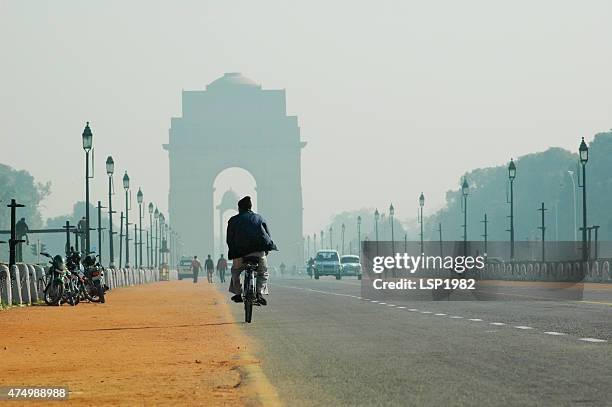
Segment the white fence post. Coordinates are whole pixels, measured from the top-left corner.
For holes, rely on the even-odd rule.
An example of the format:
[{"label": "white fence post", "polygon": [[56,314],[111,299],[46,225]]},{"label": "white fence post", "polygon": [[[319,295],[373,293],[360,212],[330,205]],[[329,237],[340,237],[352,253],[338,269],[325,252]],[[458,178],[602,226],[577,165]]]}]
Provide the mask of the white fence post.
[{"label": "white fence post", "polygon": [[7,305],[12,305],[12,296],[11,279],[9,270],[8,266],[4,264],[0,264],[0,303]]}]

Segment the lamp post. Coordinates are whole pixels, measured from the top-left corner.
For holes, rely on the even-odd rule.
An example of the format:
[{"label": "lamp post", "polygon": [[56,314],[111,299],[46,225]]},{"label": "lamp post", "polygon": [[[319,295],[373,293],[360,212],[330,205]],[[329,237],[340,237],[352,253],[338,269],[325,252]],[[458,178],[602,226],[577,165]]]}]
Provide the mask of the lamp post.
[{"label": "lamp post", "polygon": [[587,212],[586,189],[586,164],[588,160],[588,148],[584,140],[583,136],[579,148],[580,163],[582,167],[582,184],[579,186],[582,188],[583,212],[582,239],[582,255],[583,261],[587,261],[589,256],[588,257],[587,238]]},{"label": "lamp post", "polygon": [[567,173],[569,176],[572,182],[573,190],[572,188],[573,196],[573,207],[574,227],[574,241],[577,241],[577,224],[576,203],[576,183],[574,179],[574,171],[568,170]]},{"label": "lamp post", "polygon": [[360,215],[357,218],[358,237],[358,254],[361,259],[361,227],[362,219]]},{"label": "lamp post", "polygon": [[324,232],[322,229],[320,232],[320,236],[321,248],[324,249]]},{"label": "lamp post", "polygon": [[392,255],[395,256],[394,239],[394,207],[391,202],[389,209],[389,216],[391,227],[391,233],[392,251]]},{"label": "lamp post", "polygon": [[463,207],[464,221],[463,226],[464,232],[463,236],[464,246],[464,255],[467,255],[467,197],[469,193],[469,186],[467,181],[468,180],[464,178],[464,180],[462,184],[461,190],[463,198]]},{"label": "lamp post", "polygon": [[333,250],[333,228],[331,225],[329,229],[329,234],[330,250]]},{"label": "lamp post", "polygon": [[150,226],[149,229],[149,251],[148,255],[149,259],[148,264],[149,268],[151,268],[153,264],[153,234],[152,217],[154,209],[154,205],[151,201],[148,206]]},{"label": "lamp post", "polygon": [[378,229],[378,222],[380,218],[380,214],[378,210],[376,209],[374,214],[375,222],[375,227],[376,247],[376,251],[377,257],[379,254],[379,248]]},{"label": "lamp post", "polygon": [[90,254],[90,214],[89,207],[90,203],[89,192],[89,179],[94,177],[90,177],[89,170],[89,154],[92,148],[93,135],[89,126],[89,122],[87,122],[82,134],[82,145],[85,152],[86,160],[85,165],[86,167],[85,174],[85,224],[86,228],[85,233],[85,250],[86,254]]},{"label": "lamp post", "polygon": [[143,194],[140,188],[139,189],[137,195],[137,201],[139,205],[139,259],[139,263],[141,268],[143,266],[142,249],[143,242],[142,237],[142,223],[143,213],[142,209],[143,199]]},{"label": "lamp post", "polygon": [[114,262],[113,227],[112,215],[113,215],[112,205],[113,185],[112,177],[114,172],[114,161],[112,157],[108,155],[106,162],[106,171],[109,179],[108,188],[109,228],[109,267],[114,269]]},{"label": "lamp post", "polygon": [[159,217],[159,223],[160,221],[159,230],[160,234],[159,245],[159,264],[162,265],[164,264],[164,250],[165,228],[165,219],[164,215],[160,212]]},{"label": "lamp post", "polygon": [[423,192],[422,192],[419,197],[419,202],[420,214],[419,218],[420,228],[420,244],[421,254],[424,254],[424,250],[423,235],[424,234],[423,229],[423,209],[425,201],[425,198]]},{"label": "lamp post", "polygon": [[158,258],[158,254],[159,232],[159,212],[158,208],[155,208],[154,214],[155,222],[155,238],[154,249],[153,253],[154,265],[157,268],[159,265]]},{"label": "lamp post", "polygon": [[342,249],[341,254],[344,255],[345,239],[345,225],[343,222],[341,226],[342,242]]},{"label": "lamp post", "polygon": [[317,234],[315,233],[313,233],[313,247],[315,255],[317,251]]},{"label": "lamp post", "polygon": [[129,255],[129,222],[128,218],[129,210],[129,188],[130,180],[127,171],[126,171],[123,177],[123,185],[125,192],[125,226],[126,224],[125,233],[125,267],[128,268],[130,267],[129,260],[130,262]]},{"label": "lamp post", "polygon": [[307,235],[307,253],[306,258],[309,259],[310,257],[310,235]]},{"label": "lamp post", "polygon": [[510,256],[511,260],[514,260],[515,254],[515,243],[514,216],[513,205],[514,201],[513,196],[513,183],[515,179],[516,175],[516,167],[512,158],[508,167],[508,176],[510,184],[510,220],[510,230],[509,228],[510,236]]}]

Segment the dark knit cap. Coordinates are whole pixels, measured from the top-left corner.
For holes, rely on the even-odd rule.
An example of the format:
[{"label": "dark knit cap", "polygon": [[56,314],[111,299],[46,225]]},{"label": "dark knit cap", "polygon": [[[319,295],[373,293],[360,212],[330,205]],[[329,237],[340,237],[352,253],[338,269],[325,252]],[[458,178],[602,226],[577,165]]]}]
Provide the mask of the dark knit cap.
[{"label": "dark knit cap", "polygon": [[238,206],[239,210],[249,210],[252,208],[252,204],[250,196],[246,196],[244,197],[238,201]]}]

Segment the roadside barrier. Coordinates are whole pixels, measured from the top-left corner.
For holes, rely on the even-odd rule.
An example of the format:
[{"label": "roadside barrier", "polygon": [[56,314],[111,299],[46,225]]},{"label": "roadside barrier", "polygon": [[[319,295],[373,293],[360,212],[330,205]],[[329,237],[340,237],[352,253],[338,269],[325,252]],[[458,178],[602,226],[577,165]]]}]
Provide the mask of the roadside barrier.
[{"label": "roadside barrier", "polygon": [[583,267],[581,262],[542,262],[530,261],[499,263],[490,263],[481,271],[476,274],[483,279],[490,279],[520,281],[556,281],[577,282],[612,283],[612,276],[611,267],[612,259],[599,259],[586,262]]},{"label": "roadside barrier", "polygon": [[[43,300],[43,293],[46,281],[45,277],[47,269],[39,265],[19,263],[9,269],[9,265],[0,263],[0,305],[4,306],[17,305],[29,305]],[[152,283],[162,281],[160,278],[160,270],[144,268],[139,269],[129,268],[130,269],[123,268],[121,269],[105,269],[105,282],[110,290],[117,288]],[[165,280],[178,280],[178,271],[165,269]]]}]

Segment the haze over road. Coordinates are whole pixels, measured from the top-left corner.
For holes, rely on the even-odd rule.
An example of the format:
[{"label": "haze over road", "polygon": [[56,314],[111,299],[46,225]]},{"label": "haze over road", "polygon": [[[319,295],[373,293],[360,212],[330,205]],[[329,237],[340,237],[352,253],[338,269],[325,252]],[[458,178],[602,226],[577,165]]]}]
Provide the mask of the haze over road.
[{"label": "haze over road", "polygon": [[[253,324],[244,326],[243,331],[256,339],[260,346],[257,356],[263,360],[264,371],[287,405],[360,405],[364,406],[381,405],[523,405],[553,406],[570,405],[593,406],[612,405],[612,306],[604,303],[569,302],[374,302],[361,298],[360,283],[354,279],[330,280],[273,279],[270,286],[269,306],[255,309]],[[237,320],[243,320],[242,307],[234,306],[233,311]]]}]

